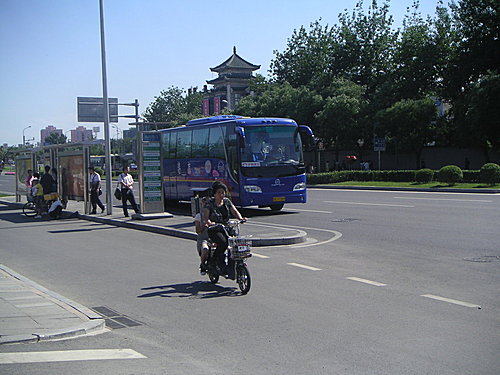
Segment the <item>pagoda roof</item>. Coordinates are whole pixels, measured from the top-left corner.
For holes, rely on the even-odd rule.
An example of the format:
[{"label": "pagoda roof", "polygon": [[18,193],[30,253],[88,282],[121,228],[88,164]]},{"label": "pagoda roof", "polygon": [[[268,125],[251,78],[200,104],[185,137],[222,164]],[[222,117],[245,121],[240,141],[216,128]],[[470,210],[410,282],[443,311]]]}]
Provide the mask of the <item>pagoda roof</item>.
[{"label": "pagoda roof", "polygon": [[229,69],[242,69],[254,71],[260,68],[260,65],[255,65],[245,60],[239,56],[236,52],[236,46],[233,49],[233,55],[231,56],[225,61],[219,65],[213,68],[210,68],[211,71],[219,73]]}]

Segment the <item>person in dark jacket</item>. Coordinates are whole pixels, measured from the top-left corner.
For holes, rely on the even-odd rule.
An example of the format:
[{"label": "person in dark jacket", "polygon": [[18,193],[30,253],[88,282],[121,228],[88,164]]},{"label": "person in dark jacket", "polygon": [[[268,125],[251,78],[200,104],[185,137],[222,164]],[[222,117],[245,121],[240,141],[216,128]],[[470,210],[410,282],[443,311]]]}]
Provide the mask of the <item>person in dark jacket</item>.
[{"label": "person in dark jacket", "polygon": [[51,174],[50,171],[51,171],[51,167],[49,166],[45,166],[45,172],[41,178],[40,183],[42,186],[44,195],[49,194],[53,192],[57,192],[57,185],[55,180]]}]

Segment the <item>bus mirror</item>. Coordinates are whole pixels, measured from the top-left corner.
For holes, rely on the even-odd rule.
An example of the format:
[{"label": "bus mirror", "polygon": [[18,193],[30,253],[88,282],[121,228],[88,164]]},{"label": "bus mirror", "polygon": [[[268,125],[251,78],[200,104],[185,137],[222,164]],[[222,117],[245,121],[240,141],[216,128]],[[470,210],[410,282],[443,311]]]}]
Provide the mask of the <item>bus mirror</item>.
[{"label": "bus mirror", "polygon": [[244,148],[245,146],[245,132],[244,128],[237,126],[235,129],[238,136],[240,148]]},{"label": "bus mirror", "polygon": [[314,136],[312,129],[308,126],[303,125],[299,125],[299,133],[301,137],[301,140],[306,150],[310,150],[315,147],[313,146],[315,145]]}]

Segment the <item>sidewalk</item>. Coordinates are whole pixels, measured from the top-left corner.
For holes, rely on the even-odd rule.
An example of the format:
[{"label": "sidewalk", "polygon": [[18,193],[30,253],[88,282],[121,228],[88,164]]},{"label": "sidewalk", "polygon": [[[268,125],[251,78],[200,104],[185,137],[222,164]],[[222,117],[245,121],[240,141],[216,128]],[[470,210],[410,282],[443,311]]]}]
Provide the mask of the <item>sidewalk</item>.
[{"label": "sidewalk", "polygon": [[[34,342],[80,336],[106,328],[104,318],[95,312],[41,286],[5,266],[0,263],[0,345],[25,342]],[[193,250],[195,246],[196,235],[192,216],[179,214],[152,215],[146,220],[140,220],[124,217],[121,206],[113,207],[112,214],[85,215],[83,202],[70,201],[66,209],[63,213],[63,217],[76,216],[81,219],[111,225],[193,240]],[[304,242],[307,235],[305,231],[277,226],[260,225],[249,222],[241,226],[241,236],[251,236],[253,247],[292,244]],[[16,209],[21,209],[25,202],[16,203],[14,196],[0,197],[0,204],[8,205]],[[27,220],[40,221],[49,220],[46,215],[42,219],[26,218]]]},{"label": "sidewalk", "polygon": [[0,345],[18,343],[35,342],[74,337],[105,329],[104,319],[93,311],[77,303],[48,290],[1,264],[0,265]]}]

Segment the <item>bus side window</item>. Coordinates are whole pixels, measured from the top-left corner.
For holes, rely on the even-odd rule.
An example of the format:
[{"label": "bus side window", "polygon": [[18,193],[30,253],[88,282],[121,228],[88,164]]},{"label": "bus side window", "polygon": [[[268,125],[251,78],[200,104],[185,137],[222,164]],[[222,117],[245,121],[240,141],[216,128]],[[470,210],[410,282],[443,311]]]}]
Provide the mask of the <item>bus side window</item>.
[{"label": "bus side window", "polygon": [[192,142],[192,154],[193,158],[207,158],[209,155],[208,139],[209,139],[209,128],[204,128],[202,129],[193,129]]},{"label": "bus side window", "polygon": [[209,158],[225,159],[224,148],[224,136],[222,130],[219,126],[210,128],[209,141]]},{"label": "bus side window", "polygon": [[180,159],[187,159],[191,157],[191,143],[192,131],[190,130],[188,131],[182,131],[178,132],[177,137],[177,158]]},{"label": "bus side window", "polygon": [[170,139],[170,132],[164,132],[162,135],[162,158],[164,159],[168,159],[169,157],[170,143],[169,145]]}]

